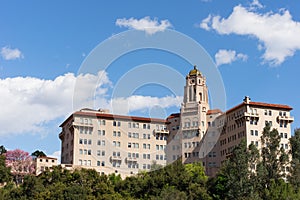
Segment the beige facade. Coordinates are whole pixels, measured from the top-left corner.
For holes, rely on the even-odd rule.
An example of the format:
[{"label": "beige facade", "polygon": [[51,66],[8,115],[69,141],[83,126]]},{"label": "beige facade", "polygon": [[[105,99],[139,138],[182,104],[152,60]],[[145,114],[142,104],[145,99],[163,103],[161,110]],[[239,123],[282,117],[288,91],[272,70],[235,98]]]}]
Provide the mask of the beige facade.
[{"label": "beige facade", "polygon": [[45,171],[46,170],[51,170],[53,166],[57,166],[58,165],[57,158],[47,157],[38,157],[34,159],[35,163],[35,174],[38,175]]},{"label": "beige facade", "polygon": [[131,174],[135,174],[142,170],[150,170],[151,164],[156,163],[162,165],[166,165],[166,156],[165,151],[169,132],[166,128],[164,119],[145,118],[141,117],[114,115],[102,110],[97,111],[89,109],[83,109],[74,113],[61,125],[62,131],[59,136],[62,143],[61,164],[70,164],[75,167],[95,168],[100,173],[110,174],[113,173],[120,174],[124,177]]},{"label": "beige facade", "polygon": [[272,128],[276,128],[281,136],[281,145],[287,152],[290,148],[288,143],[291,136],[291,124],[294,118],[290,116],[291,107],[286,105],[253,102],[246,96],[243,102],[225,112],[217,109],[211,110],[209,106],[208,91],[205,78],[195,66],[187,75],[183,101],[180,112],[172,114],[166,119],[158,119],[128,116],[113,115],[104,110],[97,110],[83,109],[74,113],[61,124],[62,132],[58,135],[62,143],[61,163],[75,168],[79,167],[94,168],[99,172],[107,174],[114,173],[120,173],[123,177],[137,173],[141,170],[150,170],[150,166],[155,162],[161,165],[170,164],[181,157],[183,163],[202,162],[208,176],[214,176],[219,169],[223,161],[227,159],[234,147],[238,145],[242,139],[246,140],[248,145],[252,143],[260,149],[261,145],[260,137],[267,122],[272,124]]},{"label": "beige facade", "polygon": [[247,141],[247,145],[253,144],[257,146],[258,149],[261,149],[261,138],[263,130],[268,122],[271,126],[271,127],[277,129],[281,137],[281,146],[288,152],[290,148],[289,143],[289,139],[291,136],[291,124],[294,120],[294,118],[290,116],[290,112],[292,109],[290,106],[278,104],[273,104],[258,102],[252,102],[249,97],[245,97],[244,101],[240,104],[233,108],[227,111],[220,120],[225,120],[224,128],[221,134],[219,143],[220,145],[220,160],[222,161],[226,159],[230,154],[233,148],[240,143],[243,138]]}]

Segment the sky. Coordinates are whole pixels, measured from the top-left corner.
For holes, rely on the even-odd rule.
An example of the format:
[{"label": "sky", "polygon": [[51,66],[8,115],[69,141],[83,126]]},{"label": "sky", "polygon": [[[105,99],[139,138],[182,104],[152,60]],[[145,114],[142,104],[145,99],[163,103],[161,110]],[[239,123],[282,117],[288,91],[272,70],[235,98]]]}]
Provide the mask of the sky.
[{"label": "sky", "polygon": [[292,114],[295,118],[292,128],[300,127],[300,96],[298,78],[300,71],[300,15],[298,2],[292,0],[280,1],[223,1],[219,0],[163,1],[154,0],[150,1],[56,1],[13,1],[0,0],[0,145],[4,145],[8,149],[22,149],[31,153],[38,149],[43,151],[49,156],[60,157],[60,142],[58,135],[61,130],[59,126],[71,113],[84,107],[108,109],[115,114],[121,114],[164,118],[174,112],[179,112],[186,75],[195,65],[206,76],[211,99],[215,109],[219,101],[224,103],[223,111],[241,103],[245,96],[250,96],[252,101],[283,104],[293,107]]}]

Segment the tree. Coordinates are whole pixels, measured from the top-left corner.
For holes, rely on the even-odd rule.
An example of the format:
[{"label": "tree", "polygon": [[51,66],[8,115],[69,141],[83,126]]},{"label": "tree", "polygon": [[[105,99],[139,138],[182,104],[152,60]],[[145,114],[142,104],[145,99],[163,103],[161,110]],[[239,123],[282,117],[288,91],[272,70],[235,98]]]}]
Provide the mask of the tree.
[{"label": "tree", "polygon": [[297,191],[300,189],[300,129],[296,129],[293,136],[290,138],[291,152],[290,152],[292,156],[291,169],[290,175],[288,178],[289,182],[294,186]]},{"label": "tree", "polygon": [[6,167],[5,161],[5,157],[4,155],[0,155],[0,184],[3,184],[8,182],[12,179],[11,178],[10,168]]},{"label": "tree", "polygon": [[29,154],[29,153],[19,149],[17,149],[15,150],[7,151],[5,155],[6,155],[6,166],[11,168],[11,173],[13,174],[15,183],[18,185],[21,181],[22,182],[24,175],[31,174],[33,174],[35,170],[35,169],[32,158]]},{"label": "tree", "polygon": [[2,145],[0,147],[0,155],[2,155],[6,153],[7,152],[6,148]]},{"label": "tree", "polygon": [[[242,140],[239,145],[234,148],[231,155],[229,159],[225,161],[224,165],[222,167],[220,172],[217,176],[216,182],[221,192],[225,189],[227,190],[227,194],[225,196],[229,199],[252,198],[256,197],[256,192],[251,177],[254,177],[253,166],[257,162],[259,155],[257,150],[254,145],[250,145],[248,150],[247,145],[245,140]],[[217,198],[222,198],[225,194],[218,194]],[[225,186],[222,187],[220,184],[224,183],[226,179]]]},{"label": "tree", "polygon": [[280,149],[280,144],[281,138],[276,128],[271,130],[270,124],[267,124],[263,131],[261,138],[262,145],[261,154],[261,160],[257,167],[257,177],[258,185],[260,186],[259,191],[264,192],[260,195],[264,198],[266,198],[265,188],[270,189],[271,185],[274,181],[277,184],[284,175],[282,172],[282,167],[284,167],[288,161],[288,156],[282,147]]},{"label": "tree", "polygon": [[44,157],[47,155],[42,151],[37,150],[30,155],[37,158],[40,157]]}]

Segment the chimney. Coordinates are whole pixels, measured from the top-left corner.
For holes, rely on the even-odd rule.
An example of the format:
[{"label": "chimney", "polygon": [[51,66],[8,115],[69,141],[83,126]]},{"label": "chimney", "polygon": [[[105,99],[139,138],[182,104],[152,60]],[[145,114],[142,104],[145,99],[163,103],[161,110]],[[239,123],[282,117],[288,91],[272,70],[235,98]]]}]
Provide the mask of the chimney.
[{"label": "chimney", "polygon": [[243,98],[244,103],[249,104],[251,100],[252,99],[248,96],[245,96],[244,100]]}]

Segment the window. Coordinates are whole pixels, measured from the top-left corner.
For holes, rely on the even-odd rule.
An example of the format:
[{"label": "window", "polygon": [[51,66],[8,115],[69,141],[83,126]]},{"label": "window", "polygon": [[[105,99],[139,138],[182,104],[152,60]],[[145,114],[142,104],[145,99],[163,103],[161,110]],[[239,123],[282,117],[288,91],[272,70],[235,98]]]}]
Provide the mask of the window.
[{"label": "window", "polygon": [[143,134],[143,139],[147,139],[147,135],[145,134]]},{"label": "window", "polygon": [[105,140],[102,140],[102,146],[105,146]]},{"label": "window", "polygon": [[88,150],[88,155],[91,155],[91,150]]},{"label": "window", "polygon": [[280,137],[283,138],[284,136],[283,135],[285,134],[281,133],[280,132]]},{"label": "window", "polygon": [[258,136],[258,132],[259,131],[255,130],[255,136]]},{"label": "window", "polygon": [[131,138],[132,136],[131,132],[128,132],[128,138]]},{"label": "window", "polygon": [[103,119],[100,119],[99,121],[98,119],[98,123],[101,127],[101,125],[105,125],[106,123],[107,122]]},{"label": "window", "polygon": [[284,133],[284,138],[288,138],[287,133]]},{"label": "window", "polygon": [[84,139],[84,144],[87,144],[87,139]]},{"label": "window", "polygon": [[97,150],[97,156],[100,156],[101,155],[101,151],[99,150]]},{"label": "window", "polygon": [[131,148],[131,143],[129,142],[128,144],[128,148]]},{"label": "window", "polygon": [[254,130],[251,130],[250,133],[253,137],[254,134]]},{"label": "window", "polygon": [[89,146],[90,145],[92,144],[92,140],[90,138],[88,141]]},{"label": "window", "polygon": [[83,154],[83,150],[81,149],[79,149],[79,154]]},{"label": "window", "polygon": [[83,144],[83,139],[79,139],[79,144]]},{"label": "window", "polygon": [[264,115],[268,115],[268,111],[266,110],[265,109]]},{"label": "window", "polygon": [[269,116],[272,116],[272,112],[273,111],[269,110]]}]

